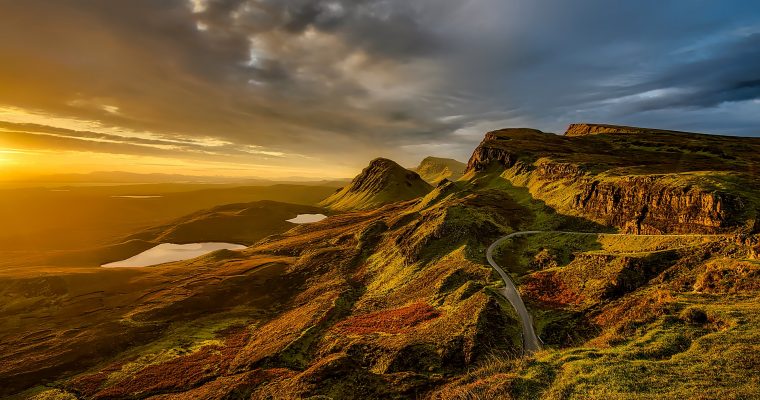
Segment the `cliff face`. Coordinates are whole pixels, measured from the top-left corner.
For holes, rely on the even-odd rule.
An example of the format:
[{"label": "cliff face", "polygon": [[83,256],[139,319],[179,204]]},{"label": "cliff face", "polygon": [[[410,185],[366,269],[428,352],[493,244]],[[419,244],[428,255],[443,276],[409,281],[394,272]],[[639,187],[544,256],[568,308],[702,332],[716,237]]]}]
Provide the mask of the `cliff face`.
[{"label": "cliff face", "polygon": [[645,176],[643,177],[628,177],[612,182],[602,182],[596,181],[582,185],[580,192],[573,197],[573,208],[602,220],[607,224],[621,228],[624,232],[645,234],[684,233],[696,232],[705,233],[716,233],[741,228],[741,222],[736,218],[744,212],[744,204],[738,197],[729,193],[708,192],[691,187],[674,187],[656,177]]},{"label": "cliff face", "polygon": [[469,160],[466,167],[465,172],[485,170],[492,163],[498,163],[507,168],[511,167],[518,161],[518,153],[510,149],[507,142],[525,139],[538,141],[550,135],[538,130],[527,128],[510,128],[497,131],[488,132],[483,140],[480,144],[474,151]]},{"label": "cliff face", "polygon": [[[760,140],[750,141],[744,138],[716,137],[679,132],[607,125],[575,124],[570,126],[564,137],[527,129],[507,129],[488,133],[468,162],[467,172],[478,173],[496,165],[504,169],[503,176],[515,185],[527,187],[532,195],[562,213],[579,216],[633,233],[651,234],[670,233],[711,233],[741,231],[757,231],[756,217],[760,192],[753,183],[758,181],[753,172],[760,163],[750,155],[732,154],[732,150],[740,147],[760,151]],[[717,154],[708,156],[691,150],[703,147]]]}]

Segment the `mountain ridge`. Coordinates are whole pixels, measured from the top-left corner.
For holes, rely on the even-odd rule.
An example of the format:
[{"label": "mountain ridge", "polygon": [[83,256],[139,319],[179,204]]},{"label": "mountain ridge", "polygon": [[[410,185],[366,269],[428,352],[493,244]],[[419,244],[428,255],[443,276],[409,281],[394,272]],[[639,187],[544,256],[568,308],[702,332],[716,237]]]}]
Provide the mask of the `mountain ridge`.
[{"label": "mountain ridge", "polygon": [[[592,134],[578,134],[576,125],[570,125],[570,135],[560,136],[526,128],[506,129],[489,132],[468,161],[467,173],[472,173],[499,166],[502,176],[517,186],[528,188],[532,196],[568,214],[582,216],[634,233],[681,233],[688,232],[711,233],[735,231],[757,232],[760,226],[757,221],[760,208],[760,192],[752,182],[756,181],[760,157],[760,139],[731,137],[608,125]],[[586,125],[590,132],[600,125]],[[641,132],[654,132],[658,134],[641,136]]]}]

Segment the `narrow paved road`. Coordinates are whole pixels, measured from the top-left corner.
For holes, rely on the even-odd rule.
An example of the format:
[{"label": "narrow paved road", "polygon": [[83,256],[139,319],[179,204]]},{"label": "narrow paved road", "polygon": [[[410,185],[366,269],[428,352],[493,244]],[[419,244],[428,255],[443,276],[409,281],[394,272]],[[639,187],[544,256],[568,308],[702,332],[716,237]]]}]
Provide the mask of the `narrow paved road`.
[{"label": "narrow paved road", "polygon": [[532,317],[528,311],[515,285],[507,273],[497,264],[493,258],[493,251],[497,248],[499,244],[508,239],[521,236],[540,233],[543,231],[520,231],[504,236],[498,239],[487,248],[486,256],[489,264],[498,272],[505,284],[505,286],[498,291],[513,305],[520,319],[522,327],[523,349],[523,353],[531,353],[541,349],[541,343],[534,329]]},{"label": "narrow paved road", "polygon": [[507,273],[497,264],[493,258],[493,251],[504,241],[516,237],[542,233],[559,233],[575,235],[599,235],[622,236],[632,236],[645,237],[649,236],[666,237],[706,237],[727,236],[719,234],[674,234],[652,235],[619,234],[611,233],[598,233],[563,231],[522,231],[509,234],[498,239],[491,244],[487,249],[486,256],[489,264],[498,272],[505,284],[505,286],[499,291],[512,305],[515,309],[519,317],[522,326],[523,348],[523,352],[527,354],[540,350],[543,344],[535,332],[532,317],[525,306],[517,288]]}]

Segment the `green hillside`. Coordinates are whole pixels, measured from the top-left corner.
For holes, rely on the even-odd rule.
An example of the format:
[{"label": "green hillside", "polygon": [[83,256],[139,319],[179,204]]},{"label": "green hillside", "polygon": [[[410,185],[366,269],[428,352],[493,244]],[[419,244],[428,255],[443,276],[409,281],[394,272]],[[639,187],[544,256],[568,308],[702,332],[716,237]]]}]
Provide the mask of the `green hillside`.
[{"label": "green hillside", "polygon": [[379,158],[374,160],[358,175],[349,184],[322,201],[320,205],[333,210],[363,210],[375,208],[389,203],[413,199],[423,196],[433,188],[416,173],[405,169],[396,163],[387,159]]},{"label": "green hillside", "polygon": [[414,170],[416,172],[426,181],[431,184],[436,184],[444,179],[452,180],[453,181],[459,179],[464,173],[466,168],[466,164],[453,159],[436,157],[429,156],[423,159],[420,163]]}]

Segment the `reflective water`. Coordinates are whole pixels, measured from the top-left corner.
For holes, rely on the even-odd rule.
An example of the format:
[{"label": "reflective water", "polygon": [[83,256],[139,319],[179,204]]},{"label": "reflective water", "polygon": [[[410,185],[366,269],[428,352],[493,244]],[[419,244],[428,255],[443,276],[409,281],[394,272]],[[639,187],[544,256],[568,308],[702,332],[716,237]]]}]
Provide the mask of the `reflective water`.
[{"label": "reflective water", "polygon": [[238,244],[215,242],[206,242],[204,243],[178,244],[166,243],[160,244],[141,253],[127,259],[102,265],[104,267],[142,267],[155,265],[170,262],[185,260],[197,257],[215,251],[224,249],[233,250],[241,250],[247,247]]},{"label": "reflective water", "polygon": [[286,221],[293,223],[300,224],[318,222],[328,217],[322,214],[300,214],[295,217]]}]

